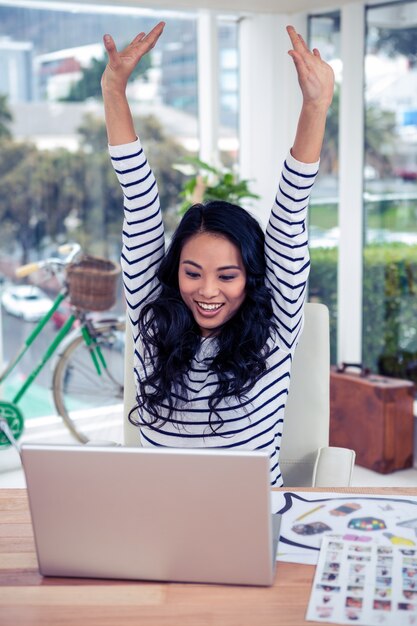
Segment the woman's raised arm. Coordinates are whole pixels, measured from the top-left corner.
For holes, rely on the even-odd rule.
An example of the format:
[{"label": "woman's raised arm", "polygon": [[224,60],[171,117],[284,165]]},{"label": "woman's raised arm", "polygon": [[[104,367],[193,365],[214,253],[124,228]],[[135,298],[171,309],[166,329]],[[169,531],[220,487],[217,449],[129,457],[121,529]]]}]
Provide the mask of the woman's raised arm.
[{"label": "woman's raised arm", "polygon": [[102,88],[110,156],[124,195],[123,245],[121,261],[127,306],[127,311],[131,321],[135,340],[138,334],[138,320],[141,307],[159,288],[156,276],[158,266],[164,255],[164,234],[157,183],[136,134],[129,105],[126,96],[126,88],[128,80],[139,61],[156,43],[164,28],[164,23],[160,22],[147,35],[143,32],[138,34],[122,52],[118,52],[111,36],[107,34],[103,37],[108,56],[108,63],[102,77]]},{"label": "woman's raised arm", "polygon": [[303,39],[291,25],[286,28],[294,48],[288,52],[293,59],[303,97],[303,102],[294,143],[291,152],[295,159],[304,163],[312,163],[319,160],[324,135],[327,112],[332,100],[334,88],[334,74],[332,68],[326,62],[322,60],[319,52],[316,48],[310,51]]},{"label": "woman's raised arm", "polygon": [[294,62],[303,97],[303,102],[294,143],[290,153],[285,161],[277,193],[268,224],[265,241],[266,271],[266,279],[272,295],[272,303],[277,326],[278,337],[277,341],[283,349],[293,351],[303,326],[303,307],[306,296],[306,288],[310,265],[308,246],[307,211],[310,193],[316,176],[323,139],[327,112],[332,99],[334,84],[333,69],[321,59],[318,50],[310,51],[302,38],[292,26],[288,26],[287,31],[293,47],[289,52]]},{"label": "woman's raised arm", "polygon": [[108,34],[104,35],[103,40],[108,56],[108,63],[102,77],[101,83],[104,103],[105,116],[109,145],[119,145],[128,143],[136,140],[136,134],[129,105],[126,96],[126,86],[130,76],[142,57],[154,47],[163,31],[165,23],[160,21],[147,35],[143,32],[139,33],[123,51],[119,52],[112,37]]}]

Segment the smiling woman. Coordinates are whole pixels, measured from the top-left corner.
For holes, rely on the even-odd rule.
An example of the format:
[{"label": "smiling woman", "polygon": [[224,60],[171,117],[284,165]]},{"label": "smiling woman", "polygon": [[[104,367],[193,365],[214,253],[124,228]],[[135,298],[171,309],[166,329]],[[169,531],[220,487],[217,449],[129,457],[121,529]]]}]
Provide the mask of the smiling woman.
[{"label": "smiling woman", "polygon": [[[239,396],[252,386],[254,377],[265,370],[265,355],[268,350],[267,343],[275,324],[270,294],[265,284],[264,234],[257,221],[241,207],[222,201],[193,205],[185,214],[157,271],[157,279],[161,289],[155,298],[144,304],[138,319],[138,329],[144,343],[157,356],[138,377],[141,388],[137,402],[143,405],[153,422],[159,421],[162,416],[172,418],[175,410],[176,397],[173,393],[173,380],[178,383],[178,398],[187,397],[189,391],[183,391],[182,372],[187,370],[201,344],[201,338],[214,340],[219,350],[211,366],[219,381],[218,389],[214,388],[208,400],[210,408],[207,425],[214,433],[224,421],[216,406],[226,396]],[[206,380],[198,393],[205,391]],[[190,402],[187,412],[194,410]]]},{"label": "smiling woman", "polygon": [[244,208],[222,201],[194,205],[185,213],[166,253],[157,184],[135,131],[125,92],[129,76],[143,55],[156,45],[165,23],[158,23],[148,35],[141,31],[123,51],[118,52],[111,36],[103,37],[109,59],[102,81],[110,154],[123,191],[125,213],[122,262],[127,307],[135,343],[135,373],[137,384],[137,405],[131,412],[131,422],[138,425],[142,446],[210,447],[267,451],[270,457],[271,485],[282,485],[279,454],[292,359],[302,328],[309,263],[306,221],[309,195],[316,176],[327,111],[333,93],[333,71],[322,60],[317,50],[311,51],[291,26],[287,30],[293,47],[291,51],[303,95],[303,104],[294,145],[284,164],[278,191],[265,236],[257,221]]}]

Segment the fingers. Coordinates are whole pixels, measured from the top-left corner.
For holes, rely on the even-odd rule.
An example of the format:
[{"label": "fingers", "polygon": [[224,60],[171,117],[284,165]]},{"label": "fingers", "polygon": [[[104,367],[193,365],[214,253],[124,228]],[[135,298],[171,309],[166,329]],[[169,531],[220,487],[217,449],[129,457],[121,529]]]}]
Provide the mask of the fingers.
[{"label": "fingers", "polygon": [[141,43],[146,43],[147,51],[154,47],[157,42],[163,31],[165,26],[165,22],[159,22],[149,33],[142,38]]},{"label": "fingers", "polygon": [[296,31],[293,26],[288,26],[287,31],[294,49],[287,51],[292,58],[294,63],[302,93],[304,103],[312,103],[322,108],[330,105],[333,93],[334,79],[333,69],[323,60],[317,48],[310,51],[304,40]]},{"label": "fingers", "polygon": [[309,70],[315,70],[322,62],[321,56],[317,48],[315,48],[311,51],[308,47],[302,36],[297,32],[293,26],[287,26],[287,31],[294,49],[289,51],[289,54],[293,59],[299,78],[305,78],[307,75]]},{"label": "fingers", "polygon": [[[140,46],[141,50],[141,56],[154,47],[159,38],[162,33],[165,26],[165,22],[160,22],[147,34],[143,32],[138,33],[124,51]],[[111,35],[107,34],[103,37],[104,45],[108,55],[110,64],[118,63],[119,55],[115,43]]]},{"label": "fingers", "polygon": [[289,36],[294,50],[301,53],[305,52],[309,52],[308,48],[303,38],[298,34],[293,26],[287,26],[286,30]]},{"label": "fingers", "polygon": [[286,29],[291,41],[294,50],[298,53],[308,62],[308,60],[313,55],[321,58],[319,53],[316,48],[315,51],[311,52],[302,36],[298,33],[296,31],[294,27],[289,25]]},{"label": "fingers", "polygon": [[113,39],[110,34],[105,34],[103,38],[104,45],[107,53],[108,54],[109,62],[112,63],[116,62],[118,57],[118,52],[115,43]]},{"label": "fingers", "polygon": [[301,34],[298,34],[298,38],[303,50],[308,53],[311,54],[311,52]]},{"label": "fingers", "polygon": [[127,47],[124,52],[128,52],[132,54],[136,63],[155,46],[164,29],[165,23],[160,21],[147,35],[143,32],[139,33]]},{"label": "fingers", "polygon": [[146,33],[145,32],[141,32],[132,40],[131,45],[134,45],[140,42],[146,35]]},{"label": "fingers", "polygon": [[303,59],[303,58],[299,52],[295,50],[290,50],[288,53],[292,58],[295,65],[296,69],[298,75],[301,80],[306,77],[308,72],[307,67]]}]

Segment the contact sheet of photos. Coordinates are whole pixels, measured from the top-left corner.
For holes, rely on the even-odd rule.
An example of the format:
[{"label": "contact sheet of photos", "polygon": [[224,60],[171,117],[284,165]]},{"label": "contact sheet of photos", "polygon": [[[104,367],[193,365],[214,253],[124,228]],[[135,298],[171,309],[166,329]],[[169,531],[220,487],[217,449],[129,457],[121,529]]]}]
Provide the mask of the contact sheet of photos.
[{"label": "contact sheet of photos", "polygon": [[324,536],[322,542],[307,614],[306,620],[347,624],[355,623],[367,625],[402,626],[417,625],[417,548],[382,545],[373,540],[365,543]]}]

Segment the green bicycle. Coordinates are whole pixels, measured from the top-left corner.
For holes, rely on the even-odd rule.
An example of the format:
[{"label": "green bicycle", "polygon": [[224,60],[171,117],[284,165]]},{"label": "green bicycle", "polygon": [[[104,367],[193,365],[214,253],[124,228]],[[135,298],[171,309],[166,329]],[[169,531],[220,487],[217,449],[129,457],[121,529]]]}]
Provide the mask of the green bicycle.
[{"label": "green bicycle", "polygon": [[113,306],[116,298],[116,286],[120,268],[115,264],[104,259],[83,255],[78,244],[69,244],[60,248],[59,253],[65,257],[55,257],[20,267],[15,273],[21,278],[41,269],[60,280],[61,288],[47,313],[42,317],[16,354],[0,375],[0,384],[6,381],[23,357],[65,300],[70,302],[70,314],[40,359],[10,401],[0,399],[0,447],[14,445],[18,448],[17,441],[23,433],[25,421],[19,403],[50,358],[54,355],[52,379],[53,398],[56,410],[76,440],[83,443],[95,439],[122,442],[122,421],[124,362],[124,340],[125,322],[122,317],[98,317],[96,312],[102,312]]}]

